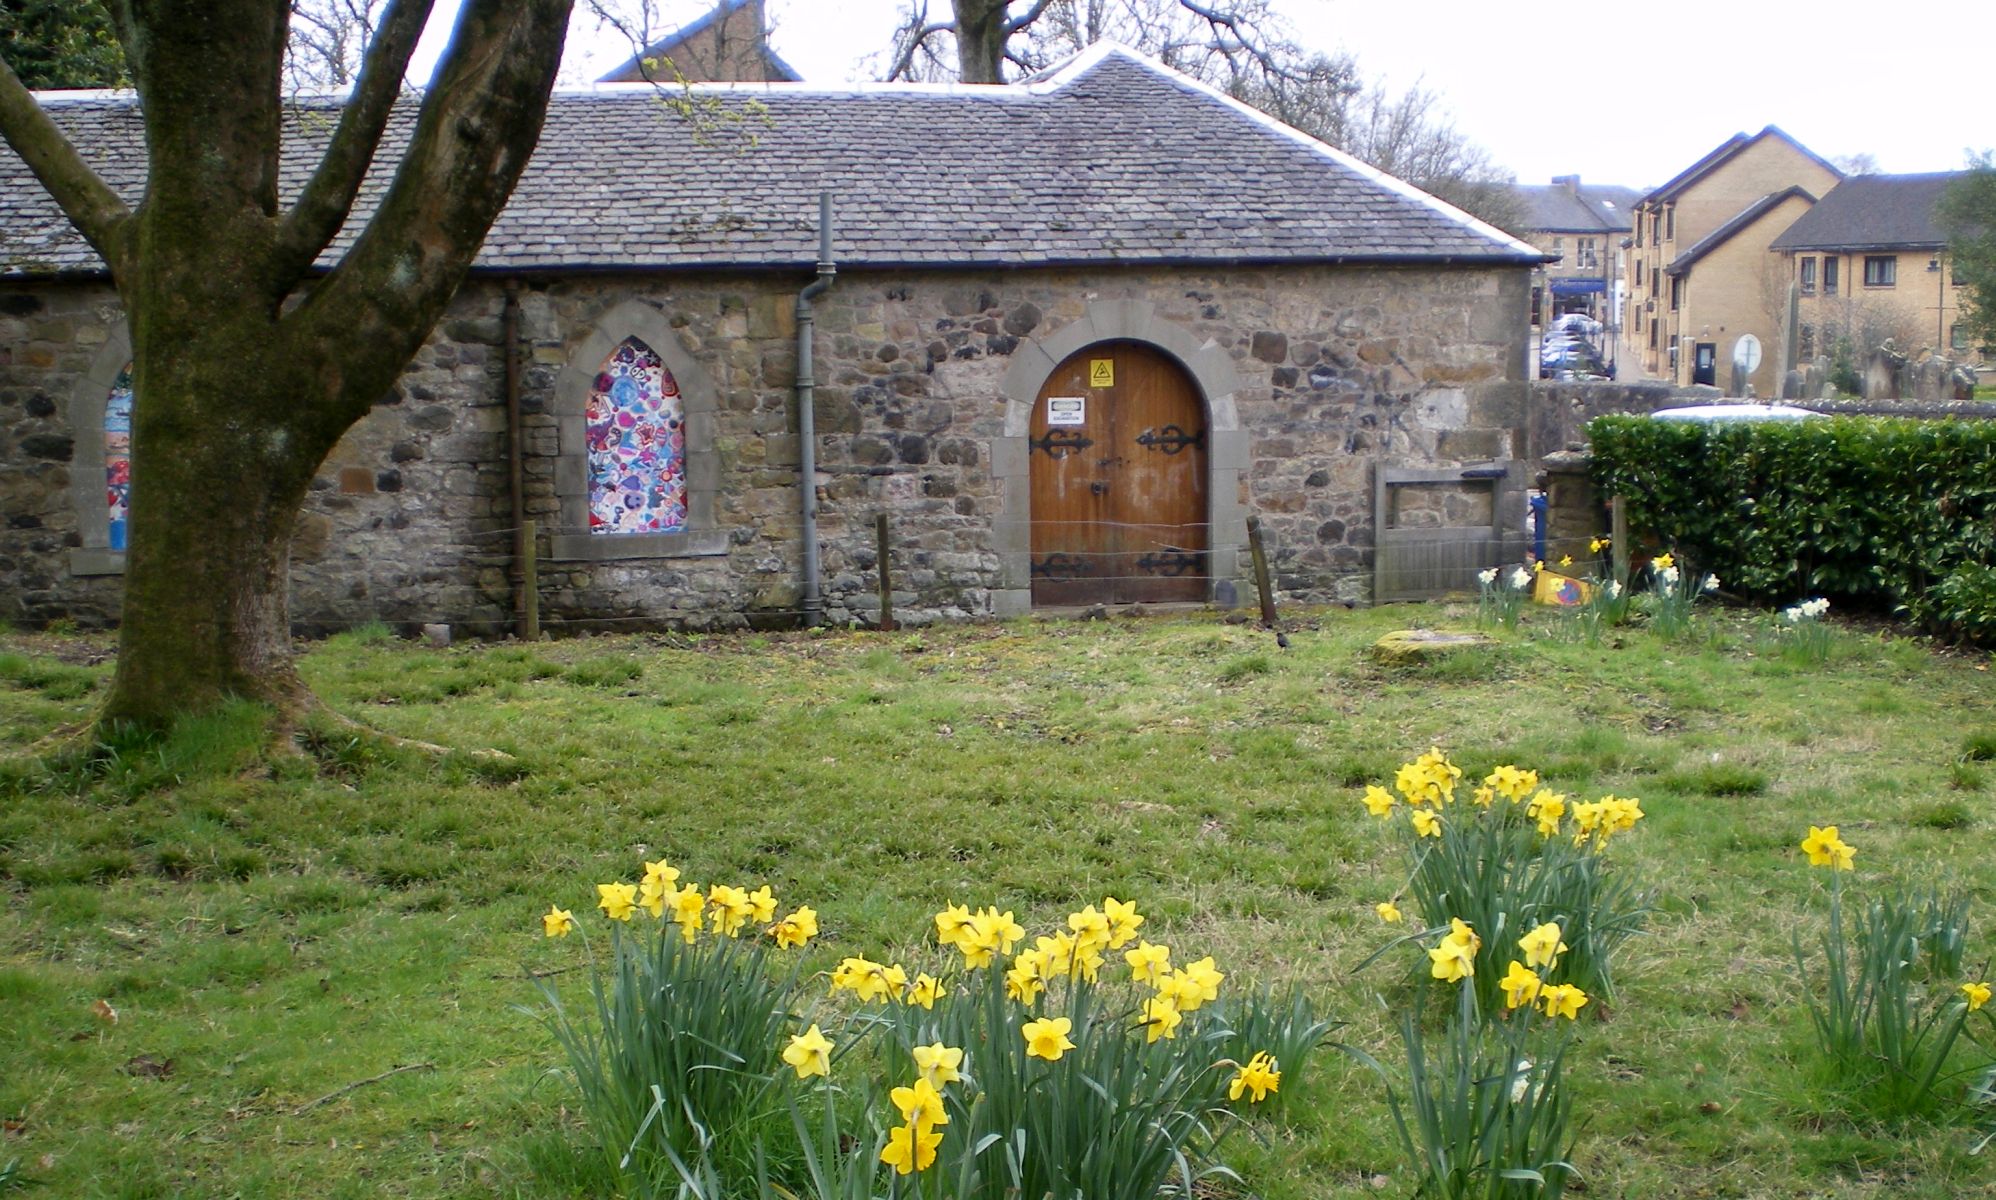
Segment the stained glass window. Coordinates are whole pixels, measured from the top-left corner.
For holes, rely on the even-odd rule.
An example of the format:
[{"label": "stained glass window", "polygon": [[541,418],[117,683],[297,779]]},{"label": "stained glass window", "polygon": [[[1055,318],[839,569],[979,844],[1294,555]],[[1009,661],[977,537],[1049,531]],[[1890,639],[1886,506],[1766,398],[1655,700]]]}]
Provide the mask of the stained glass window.
[{"label": "stained glass window", "polygon": [[655,351],[634,336],[620,343],[598,370],[586,409],[589,474],[589,521],[592,534],[675,532],[686,528],[685,441],[683,409],[678,385]]},{"label": "stained glass window", "polygon": [[131,369],[129,363],[118,375],[107,398],[104,417],[104,464],[106,488],[108,549],[123,552],[127,547],[131,469],[130,451],[131,441],[132,395]]}]

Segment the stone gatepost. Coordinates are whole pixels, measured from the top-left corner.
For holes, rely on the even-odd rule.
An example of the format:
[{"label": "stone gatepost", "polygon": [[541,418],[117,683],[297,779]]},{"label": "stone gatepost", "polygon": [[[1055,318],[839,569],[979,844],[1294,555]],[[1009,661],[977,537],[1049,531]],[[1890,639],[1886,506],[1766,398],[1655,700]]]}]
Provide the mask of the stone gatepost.
[{"label": "stone gatepost", "polygon": [[1588,542],[1606,533],[1607,521],[1605,506],[1590,478],[1591,455],[1584,451],[1561,451],[1547,455],[1543,461],[1547,504],[1546,555],[1553,564],[1568,555],[1583,563],[1589,555]]}]

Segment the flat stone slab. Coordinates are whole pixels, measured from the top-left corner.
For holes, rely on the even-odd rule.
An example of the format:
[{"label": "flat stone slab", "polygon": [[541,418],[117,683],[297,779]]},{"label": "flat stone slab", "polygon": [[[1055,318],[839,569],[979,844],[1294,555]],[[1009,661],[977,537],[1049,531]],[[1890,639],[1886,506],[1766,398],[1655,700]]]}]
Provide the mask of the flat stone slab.
[{"label": "flat stone slab", "polygon": [[1384,635],[1372,645],[1371,654],[1377,660],[1391,664],[1408,664],[1436,659],[1462,650],[1496,645],[1494,640],[1480,634],[1429,630],[1398,630]]}]

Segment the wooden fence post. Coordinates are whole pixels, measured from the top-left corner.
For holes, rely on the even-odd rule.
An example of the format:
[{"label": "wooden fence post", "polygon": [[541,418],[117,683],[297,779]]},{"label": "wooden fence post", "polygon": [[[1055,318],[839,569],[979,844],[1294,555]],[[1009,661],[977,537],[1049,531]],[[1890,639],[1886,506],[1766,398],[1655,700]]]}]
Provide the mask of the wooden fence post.
[{"label": "wooden fence post", "polygon": [[876,529],[879,600],[880,609],[878,627],[881,631],[892,631],[897,628],[892,609],[889,551],[889,519],[887,513],[881,512],[876,515]]},{"label": "wooden fence post", "polygon": [[1261,617],[1264,627],[1276,633],[1277,646],[1287,649],[1288,641],[1278,624],[1266,554],[1263,541],[1259,514],[1249,514],[1246,520],[1251,555],[1259,597]]},{"label": "wooden fence post", "polygon": [[536,522],[532,519],[525,519],[522,526],[522,549],[523,629],[521,635],[526,641],[533,642],[540,640],[540,605],[538,581],[538,548]]}]

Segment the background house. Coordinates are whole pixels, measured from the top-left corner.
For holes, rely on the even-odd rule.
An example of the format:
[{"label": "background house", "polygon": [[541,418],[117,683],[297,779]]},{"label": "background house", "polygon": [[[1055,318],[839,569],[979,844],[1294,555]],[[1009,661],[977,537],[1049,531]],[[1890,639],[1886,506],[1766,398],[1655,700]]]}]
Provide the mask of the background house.
[{"label": "background house", "polygon": [[[533,161],[446,317],[391,394],[338,445],[315,482],[293,551],[293,616],[308,630],[379,620],[504,630],[518,601],[516,537],[533,519],[549,623],[719,625],[872,615],[875,516],[888,513],[903,617],[1006,615],[1074,601],[1234,601],[1243,589],[1243,518],[1261,515],[1282,589],[1301,600],[1366,599],[1380,528],[1507,525],[1487,471],[1457,471],[1514,454],[1527,396],[1520,357],[1534,249],[1136,53],[1104,45],[1029,85],[694,85],[697,98],[759,105],[738,135],[692,129],[644,84],[558,94]],[[0,617],[114,619],[119,595],[120,414],[145,400],[120,389],[130,338],[101,264],[14,156],[0,152],[0,498]],[[134,199],[143,182],[142,128],[130,95],[44,96],[44,108],[112,185]],[[815,301],[814,392],[800,403],[799,291],[817,276],[820,193],[834,194],[836,282]],[[1378,470],[1433,469],[1440,486],[1396,488],[1390,512],[1374,505]],[[293,138],[290,180],[333,123],[306,112]]]},{"label": "background house", "polygon": [[1618,324],[1616,308],[1621,289],[1620,241],[1631,232],[1633,207],[1642,194],[1635,188],[1607,185],[1584,185],[1578,175],[1555,176],[1549,185],[1519,185],[1514,188],[1526,212],[1519,234],[1532,245],[1558,259],[1545,264],[1536,280],[1533,302],[1534,324],[1547,324],[1552,317],[1569,312],[1581,312],[1611,328]]},{"label": "background house", "polygon": [[772,49],[768,41],[765,0],[724,0],[702,17],[643,47],[623,64],[602,76],[601,82],[798,82],[802,77]]},{"label": "background house", "polygon": [[[1772,125],[1753,135],[1737,134],[1636,203],[1629,256],[1630,312],[1623,331],[1624,361],[1638,364],[1645,375],[1679,384],[1706,383],[1735,391],[1750,385],[1761,396],[1774,395],[1780,375],[1779,348],[1785,310],[1786,274],[1768,251],[1773,239],[1842,178],[1842,172]],[[1735,383],[1731,369],[1741,338],[1749,334],[1760,344],[1760,365]]]},{"label": "background house", "polygon": [[1958,359],[1981,362],[1987,351],[1969,344],[1957,327],[1964,289],[1951,268],[1946,236],[1936,225],[1933,212],[1944,191],[1961,173],[1856,176],[1842,181],[1772,241],[1771,248],[1782,257],[1784,277],[1795,284],[1797,359],[1837,355],[1840,340],[1868,349],[1889,336],[1903,354],[1925,347]]}]

